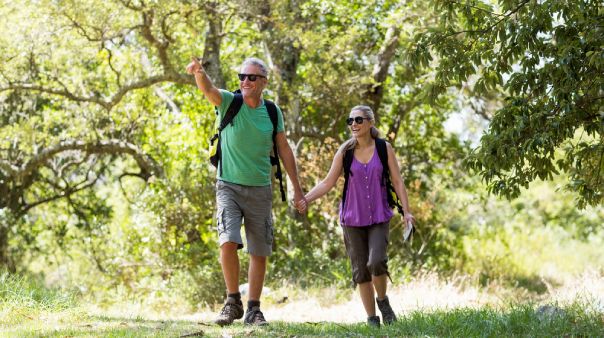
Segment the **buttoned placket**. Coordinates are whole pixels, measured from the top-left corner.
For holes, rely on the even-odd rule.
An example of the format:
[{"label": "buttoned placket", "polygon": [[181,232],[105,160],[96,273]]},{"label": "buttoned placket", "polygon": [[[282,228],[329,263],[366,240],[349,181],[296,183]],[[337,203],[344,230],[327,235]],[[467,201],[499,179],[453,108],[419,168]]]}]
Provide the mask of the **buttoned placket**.
[{"label": "buttoned placket", "polygon": [[365,175],[365,182],[367,198],[367,203],[369,211],[369,218],[370,224],[373,224],[373,207],[372,203],[374,202],[371,198],[369,187],[369,182],[368,175],[369,177],[368,168],[368,164],[364,164],[363,167],[364,167]]}]

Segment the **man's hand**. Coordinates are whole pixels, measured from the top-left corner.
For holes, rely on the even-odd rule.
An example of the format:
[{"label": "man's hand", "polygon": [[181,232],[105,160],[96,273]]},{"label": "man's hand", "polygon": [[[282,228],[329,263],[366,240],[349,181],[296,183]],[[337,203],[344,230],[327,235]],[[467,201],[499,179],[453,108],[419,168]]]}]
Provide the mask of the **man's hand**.
[{"label": "man's hand", "polygon": [[188,66],[187,64],[186,71],[187,73],[192,75],[203,69],[203,68],[198,58],[194,57],[191,57],[191,62]]},{"label": "man's hand", "polygon": [[294,193],[294,205],[298,212],[302,214],[303,213],[307,210],[307,203],[306,199],[303,194]]}]

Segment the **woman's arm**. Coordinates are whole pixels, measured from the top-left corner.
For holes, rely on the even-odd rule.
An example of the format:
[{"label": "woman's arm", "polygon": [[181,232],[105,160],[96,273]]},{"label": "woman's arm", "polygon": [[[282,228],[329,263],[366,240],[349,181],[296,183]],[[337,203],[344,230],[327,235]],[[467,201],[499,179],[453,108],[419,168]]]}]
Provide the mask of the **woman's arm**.
[{"label": "woman's arm", "polygon": [[327,175],[324,180],[319,183],[308,192],[305,197],[308,203],[309,203],[321,197],[331,190],[335,185],[341,173],[343,168],[343,164],[344,146],[341,146],[338,150],[335,155],[330,169]]},{"label": "woman's arm", "polygon": [[387,144],[388,160],[388,165],[390,173],[392,185],[397,195],[401,201],[403,210],[405,215],[405,222],[410,220],[413,222],[415,221],[409,209],[409,204],[408,197],[404,181],[400,173],[400,168],[393,149],[389,142]]}]

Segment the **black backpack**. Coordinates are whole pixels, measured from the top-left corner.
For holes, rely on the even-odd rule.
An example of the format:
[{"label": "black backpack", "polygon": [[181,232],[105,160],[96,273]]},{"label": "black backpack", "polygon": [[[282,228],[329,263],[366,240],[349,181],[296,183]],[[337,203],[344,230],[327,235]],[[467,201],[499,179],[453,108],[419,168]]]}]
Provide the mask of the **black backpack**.
[{"label": "black backpack", "polygon": [[[234,97],[226,112],[224,117],[221,121],[217,131],[210,140],[210,144],[213,145],[217,140],[216,152],[210,159],[211,164],[219,169],[222,175],[221,146],[221,131],[229,124],[233,125],[233,121],[243,104],[243,97],[239,90],[234,92]],[[272,139],[273,143],[273,154],[270,158],[271,164],[276,166],[276,171],[275,176],[279,181],[281,195],[282,201],[286,201],[286,197],[283,185],[282,173],[279,160],[278,152],[275,140],[277,134],[278,118],[277,108],[274,102],[265,99],[264,101],[268,112],[269,117],[272,123],[273,127]],[[216,107],[216,114],[219,114]]]},{"label": "black backpack", "polygon": [[[376,138],[375,143],[379,158],[383,168],[382,178],[380,182],[382,186],[386,185],[388,204],[391,209],[396,207],[400,214],[404,216],[404,213],[398,197],[392,185],[389,172],[388,162],[388,158],[386,142],[384,139]],[[342,206],[344,206],[348,186],[349,176],[354,174],[350,170],[354,153],[354,149],[349,149],[345,152],[343,161],[344,179],[345,177],[342,200]]]}]

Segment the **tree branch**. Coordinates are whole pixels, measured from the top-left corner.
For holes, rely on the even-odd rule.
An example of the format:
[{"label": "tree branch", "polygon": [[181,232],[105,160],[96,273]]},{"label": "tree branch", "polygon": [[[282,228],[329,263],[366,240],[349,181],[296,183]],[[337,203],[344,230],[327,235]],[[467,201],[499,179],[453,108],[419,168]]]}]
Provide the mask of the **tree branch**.
[{"label": "tree branch", "polygon": [[[125,28],[116,33],[112,35],[106,36],[106,32],[101,28],[89,25],[87,26],[82,25],[69,15],[63,11],[62,15],[68,19],[76,30],[87,40],[91,42],[102,42],[111,41],[117,38],[123,38],[131,32],[142,27],[142,25],[138,25],[131,27]],[[97,33],[93,36],[88,32],[87,28],[91,29]]]},{"label": "tree branch", "polygon": [[141,4],[139,5],[138,6],[133,4],[133,1],[127,0],[120,0],[119,2],[124,6],[129,9],[136,11],[142,11],[145,5],[141,0]]},{"label": "tree branch", "polygon": [[19,171],[19,167],[15,166],[11,164],[7,161],[2,159],[0,159],[0,170],[2,170],[8,176],[13,176]]},{"label": "tree branch", "polygon": [[[118,179],[119,185],[121,190],[124,197],[130,204],[134,204],[134,201],[130,199],[123,185],[122,180],[124,177],[131,176],[140,178],[146,181],[146,179],[140,174],[142,173],[135,173],[125,172],[119,176]],[[146,186],[145,184],[145,188],[141,191],[141,193],[145,190]]]},{"label": "tree branch", "polygon": [[388,28],[384,42],[377,56],[377,60],[372,73],[372,79],[373,81],[366,89],[365,99],[372,108],[376,116],[376,120],[379,120],[377,113],[383,97],[383,83],[386,79],[388,75],[388,70],[392,62],[392,60],[399,45],[401,28],[400,23],[396,23]]},{"label": "tree branch", "polygon": [[33,84],[17,83],[10,84],[5,87],[0,87],[0,92],[11,90],[26,90],[37,91],[54,95],[62,96],[76,102],[86,102],[98,104],[107,110],[110,110],[121,101],[126,94],[131,91],[148,87],[161,82],[171,82],[181,84],[194,85],[194,79],[189,76],[175,72],[171,72],[165,74],[152,76],[129,84],[122,87],[108,100],[103,99],[98,96],[79,96],[66,89],[62,89],[49,88]]},{"label": "tree branch", "polygon": [[505,16],[505,14],[500,14],[490,11],[468,3],[463,3],[459,1],[449,1],[450,3],[457,4],[461,6],[468,7],[484,12],[491,15],[501,17]]},{"label": "tree branch", "polygon": [[140,176],[146,180],[155,175],[163,175],[163,171],[154,159],[142,152],[139,148],[132,144],[117,140],[113,140],[102,141],[94,143],[87,143],[80,141],[64,141],[54,146],[45,149],[33,157],[26,163],[15,173],[11,176],[14,178],[23,178],[30,175],[41,166],[53,157],[62,152],[76,150],[85,152],[87,154],[97,154],[106,155],[127,154],[133,157],[141,170]]},{"label": "tree branch", "polygon": [[113,71],[116,77],[116,80],[118,87],[122,87],[121,78],[121,73],[116,69],[115,68],[113,64],[113,53],[111,49],[106,46],[104,42],[102,43],[102,47],[108,54],[108,55],[107,59],[109,68]]},{"label": "tree branch", "polygon": [[483,34],[488,32],[505,20],[507,20],[509,17],[517,12],[528,3],[531,1],[529,0],[525,0],[515,8],[509,12],[504,15],[497,15],[501,17],[501,18],[493,24],[483,29],[479,30],[466,30],[454,32],[440,37],[438,40],[431,43],[426,46],[431,46],[444,40],[450,37],[466,33],[476,33]]},{"label": "tree branch", "polygon": [[169,41],[161,41],[156,38],[153,34],[151,28],[152,27],[155,13],[152,11],[142,11],[143,23],[141,31],[142,36],[153,46],[157,49],[159,58],[165,72],[174,72],[173,67],[169,59],[167,49],[169,45]]},{"label": "tree branch", "polygon": [[69,91],[65,89],[61,90],[61,89],[48,88],[41,86],[32,84],[20,83],[12,83],[5,87],[0,87],[0,92],[11,90],[16,90],[37,91],[54,95],[62,96],[76,102],[86,102],[95,103],[103,107],[108,110],[112,109],[111,108],[110,102],[103,100],[96,96],[91,96],[87,97],[83,96],[78,96]]},{"label": "tree branch", "polygon": [[47,198],[42,199],[35,202],[26,204],[20,209],[18,213],[18,217],[25,215],[28,211],[37,206],[46,203],[59,199],[63,198],[67,198],[73,194],[91,187],[97,182],[99,177],[97,176],[93,181],[83,185],[79,187],[68,187],[60,193]]}]

